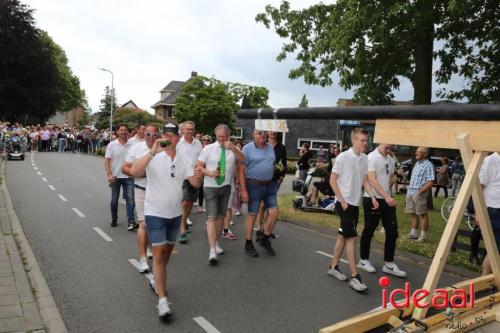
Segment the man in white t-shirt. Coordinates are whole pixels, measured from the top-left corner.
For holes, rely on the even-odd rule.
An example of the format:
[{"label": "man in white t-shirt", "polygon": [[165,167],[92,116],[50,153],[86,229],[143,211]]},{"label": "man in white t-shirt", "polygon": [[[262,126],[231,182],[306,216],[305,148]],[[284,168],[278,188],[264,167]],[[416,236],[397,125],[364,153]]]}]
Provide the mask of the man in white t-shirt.
[{"label": "man in white t-shirt", "polygon": [[368,133],[365,129],[359,128],[354,128],[351,133],[352,148],[342,153],[338,156],[332,169],[332,174],[330,178],[330,184],[335,193],[336,199],[336,211],[340,218],[340,226],[337,237],[329,270],[326,273],[342,281],[347,280],[347,276],[340,271],[338,264],[345,248],[347,252],[347,256],[351,274],[349,286],[355,290],[361,292],[367,290],[367,286],[363,283],[356,266],[356,242],[358,237],[356,229],[359,216],[359,209],[362,185],[371,198],[372,204],[374,209],[378,209],[378,202],[375,197],[367,177],[368,173],[368,162],[367,157],[363,152],[366,148],[368,141]]},{"label": "man in white t-shirt", "polygon": [[204,147],[198,159],[197,165],[205,176],[203,189],[205,198],[207,215],[207,236],[210,250],[208,260],[211,265],[215,265],[218,261],[217,254],[224,254],[223,250],[219,245],[217,241],[220,237],[223,230],[224,220],[226,213],[231,192],[231,183],[235,174],[235,159],[243,163],[245,157],[240,150],[229,140],[230,134],[229,126],[221,124],[215,128],[216,142],[208,145]]},{"label": "man in white t-shirt", "polygon": [[144,142],[145,136],[145,132],[146,126],[142,124],[138,124],[136,128],[136,134],[128,140],[128,143],[132,145],[138,144],[139,143]]},{"label": "man in white t-shirt", "polygon": [[[149,266],[147,261],[148,243],[147,233],[144,221],[144,203],[146,191],[147,181],[145,174],[134,178],[134,200],[137,216],[137,221],[139,225],[137,233],[137,242],[139,253],[139,271],[142,273],[149,271]],[[143,142],[136,144],[130,148],[126,157],[122,170],[124,174],[131,175],[130,171],[134,162],[148,153],[152,149],[154,141],[159,138],[158,127],[155,125],[148,125],[145,129],[145,139]]]},{"label": "man in white t-shirt", "polygon": [[[187,155],[191,160],[194,166],[195,165],[202,150],[202,144],[198,139],[194,138],[195,124],[193,121],[185,121],[180,126],[182,132],[182,136],[177,146],[177,152],[181,152]],[[183,212],[180,231],[179,243],[184,244],[188,241],[188,234],[187,232],[192,222],[189,218],[194,202],[197,200],[198,190],[190,185],[189,181],[186,179],[183,185],[183,200],[182,202]]]},{"label": "man in white t-shirt", "polygon": [[122,173],[122,169],[128,149],[132,146],[127,143],[129,129],[127,125],[123,124],[118,126],[118,138],[107,145],[105,156],[105,167],[108,183],[112,191],[111,206],[111,212],[112,218],[111,227],[117,227],[117,221],[118,203],[120,192],[120,188],[123,187],[124,196],[126,201],[126,208],[128,220],[128,229],[131,230],[135,229],[137,225],[135,221],[134,204],[134,179]]},{"label": "man in white t-shirt", "polygon": [[380,144],[375,150],[368,155],[368,179],[378,202],[379,206],[376,210],[372,208],[372,200],[367,192],[364,193],[363,203],[365,223],[360,242],[360,260],[357,267],[373,274],[376,270],[369,260],[371,241],[375,231],[381,219],[385,232],[384,261],[383,272],[400,277],[406,277],[406,272],[402,271],[394,262],[394,257],[396,242],[398,235],[398,225],[396,213],[396,209],[397,201],[392,197],[391,186],[395,179],[395,160],[389,155],[393,149],[393,145],[385,144]]},{"label": "man in white t-shirt", "polygon": [[[484,159],[484,161],[479,174],[480,182],[482,186],[485,200],[489,217],[492,227],[498,251],[500,252],[500,156],[498,152],[495,152]],[[487,275],[491,273],[491,268],[490,259],[491,255],[487,254],[484,259],[482,275]],[[476,222],[478,225],[480,221],[476,218]],[[498,260],[498,256],[495,256]]]},{"label": "man in white t-shirt", "polygon": [[201,187],[201,173],[199,169],[194,170],[191,160],[185,154],[176,152],[176,146],[179,140],[179,127],[172,122],[165,125],[162,139],[157,139],[149,152],[132,165],[131,174],[136,177],[146,174],[147,178],[147,187],[144,210],[148,237],[153,247],[153,271],[156,288],[159,297],[158,308],[159,317],[163,318],[170,315],[171,311],[166,296],[166,268],[178,235],[182,212],[181,204],[182,198],[182,184],[186,178],[193,187]]}]

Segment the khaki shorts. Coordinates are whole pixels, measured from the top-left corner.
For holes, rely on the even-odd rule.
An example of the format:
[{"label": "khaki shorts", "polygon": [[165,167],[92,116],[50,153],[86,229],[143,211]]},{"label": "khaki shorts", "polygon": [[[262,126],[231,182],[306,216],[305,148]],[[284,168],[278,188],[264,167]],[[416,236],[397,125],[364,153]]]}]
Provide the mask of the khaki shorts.
[{"label": "khaki shorts", "polygon": [[406,213],[421,215],[427,214],[428,210],[427,209],[427,202],[426,193],[422,194],[421,194],[415,193],[417,194],[411,195],[413,196],[407,195],[406,202]]}]

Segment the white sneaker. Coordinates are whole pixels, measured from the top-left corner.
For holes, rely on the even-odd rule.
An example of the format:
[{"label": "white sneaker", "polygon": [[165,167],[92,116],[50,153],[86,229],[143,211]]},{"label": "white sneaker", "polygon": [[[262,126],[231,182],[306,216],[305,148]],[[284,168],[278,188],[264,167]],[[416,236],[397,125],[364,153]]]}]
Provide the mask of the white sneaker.
[{"label": "white sneaker", "polygon": [[234,225],[235,223],[235,222],[231,220],[230,222],[230,226]]},{"label": "white sneaker", "polygon": [[366,285],[357,278],[356,277],[352,277],[349,283],[349,287],[359,292],[362,292],[367,290],[368,289]]},{"label": "white sneaker", "polygon": [[188,226],[192,226],[193,224],[192,220],[188,217],[187,220],[187,224]]},{"label": "white sneaker", "polygon": [[425,237],[419,237],[419,238],[415,240],[415,242],[422,243],[423,243],[427,240],[426,239]]},{"label": "white sneaker", "polygon": [[347,276],[338,270],[332,267],[327,272],[327,274],[334,277],[338,279],[338,280],[345,281],[347,280]]},{"label": "white sneaker", "polygon": [[149,266],[146,257],[141,257],[139,261],[139,271],[140,273],[144,273],[149,271]]},{"label": "white sneaker", "polygon": [[235,214],[236,216],[240,216],[241,214],[241,212],[236,212]]},{"label": "white sneaker", "polygon": [[415,235],[411,233],[410,232],[407,236],[408,239],[412,239],[416,240],[418,237],[418,235]]},{"label": "white sneaker", "polygon": [[360,260],[358,264],[357,265],[358,268],[370,273],[375,273],[376,271],[375,267],[373,266],[369,260]]},{"label": "white sneaker", "polygon": [[216,243],[216,247],[215,245],[216,253],[217,254],[224,254],[224,250],[222,249],[218,243],[217,241]]},{"label": "white sneaker", "polygon": [[148,247],[147,246],[146,257],[149,259],[151,259],[153,256],[151,249]]},{"label": "white sneaker", "polygon": [[404,271],[400,270],[398,266],[394,263],[387,264],[386,262],[383,267],[383,272],[389,274],[399,277],[406,277],[407,275],[408,274]]},{"label": "white sneaker", "polygon": [[158,309],[158,314],[160,318],[163,318],[168,316],[171,314],[171,310],[167,301],[165,300],[166,301],[159,302],[157,307]]},{"label": "white sneaker", "polygon": [[210,250],[208,260],[211,265],[216,265],[218,261],[217,256],[217,254],[214,250]]}]

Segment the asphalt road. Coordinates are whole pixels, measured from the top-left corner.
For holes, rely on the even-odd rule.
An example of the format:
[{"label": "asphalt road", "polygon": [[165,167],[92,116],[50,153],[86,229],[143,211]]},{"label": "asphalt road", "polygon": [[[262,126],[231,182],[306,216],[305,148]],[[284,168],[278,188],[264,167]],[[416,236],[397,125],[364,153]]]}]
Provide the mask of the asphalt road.
[{"label": "asphalt road", "polygon": [[[134,234],[126,230],[125,206],[119,205],[119,226],[111,229],[109,207],[110,191],[105,181],[104,159],[83,155],[48,153],[35,153],[32,163],[30,152],[24,161],[11,161],[7,163],[6,180],[17,213],[65,322],[71,332],[159,332],[163,331],[178,332],[316,332],[321,328],[380,306],[382,295],[377,281],[381,274],[361,273],[370,290],[367,294],[359,294],[350,289],[347,284],[326,275],[329,260],[323,253],[330,254],[333,244],[332,238],[286,223],[279,223],[276,232],[281,237],[272,243],[278,256],[269,258],[257,244],[257,249],[262,255],[258,258],[247,257],[243,251],[244,240],[231,241],[223,239],[219,242],[226,251],[215,268],[208,265],[208,247],[204,232],[204,214],[192,213],[194,224],[188,245],[178,244],[168,267],[168,284],[169,298],[174,315],[169,324],[158,321],[156,308],[157,298],[149,289],[147,279],[132,266],[128,259],[138,258]],[[421,287],[428,269],[416,263],[404,262],[399,266],[409,272],[409,280],[415,288]],[[243,217],[237,217],[232,229],[238,236],[243,234]],[[444,273],[439,285],[446,285],[458,281],[458,277]],[[372,260],[379,269],[383,261],[381,254],[374,253]],[[403,287],[405,279],[392,278],[393,286]],[[93,228],[99,228],[113,240],[108,242]],[[199,325],[203,320],[213,327]],[[348,271],[347,265],[342,264],[343,270]]]}]

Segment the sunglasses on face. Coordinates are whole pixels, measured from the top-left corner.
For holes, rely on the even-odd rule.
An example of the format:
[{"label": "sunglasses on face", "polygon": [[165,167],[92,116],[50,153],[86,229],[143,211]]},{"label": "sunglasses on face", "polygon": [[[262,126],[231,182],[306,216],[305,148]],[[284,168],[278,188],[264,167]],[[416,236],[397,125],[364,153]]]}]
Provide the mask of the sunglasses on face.
[{"label": "sunglasses on face", "polygon": [[157,133],[147,132],[146,131],[145,136],[150,137],[157,137],[160,135]]}]

